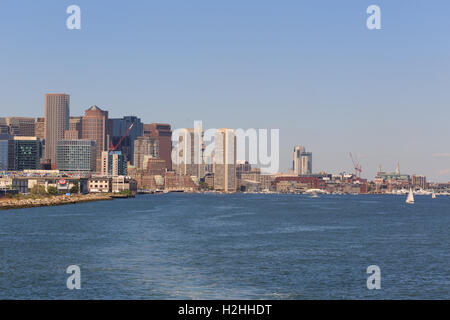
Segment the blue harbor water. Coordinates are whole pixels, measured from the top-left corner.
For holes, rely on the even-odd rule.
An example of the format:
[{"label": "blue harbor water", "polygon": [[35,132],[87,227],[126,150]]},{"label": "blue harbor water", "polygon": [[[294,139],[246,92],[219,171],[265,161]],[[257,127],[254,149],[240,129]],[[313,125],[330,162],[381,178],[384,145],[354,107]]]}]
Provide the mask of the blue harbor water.
[{"label": "blue harbor water", "polygon": [[[450,299],[450,243],[449,239],[450,197],[441,197],[433,201],[430,196],[416,196],[416,205],[405,205],[404,197],[369,195],[352,196],[324,195],[314,199],[304,195],[270,195],[163,194],[142,196],[136,198],[53,207],[0,211],[0,298],[7,299],[417,299]],[[66,267],[77,264],[81,269],[81,290],[68,290],[66,286]],[[381,290],[367,290],[368,265],[378,265],[381,269]]]}]

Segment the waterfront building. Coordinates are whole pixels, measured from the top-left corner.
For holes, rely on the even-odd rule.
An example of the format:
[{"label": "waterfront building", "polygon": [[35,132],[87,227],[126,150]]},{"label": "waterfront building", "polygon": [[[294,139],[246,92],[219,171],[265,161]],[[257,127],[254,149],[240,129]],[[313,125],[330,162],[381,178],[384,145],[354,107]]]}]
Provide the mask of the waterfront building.
[{"label": "waterfront building", "polygon": [[96,142],[92,140],[62,140],[58,142],[57,149],[57,166],[61,171],[82,172],[91,172],[95,170],[96,166]]},{"label": "waterfront building", "polygon": [[214,161],[213,165],[214,175],[214,189],[219,191],[228,192],[235,192],[237,188],[236,168],[237,146],[236,136],[234,130],[224,128],[222,129],[218,129],[214,138]]},{"label": "waterfront building", "polygon": [[39,139],[35,137],[28,137],[14,136],[9,140],[8,147],[8,170],[13,171],[20,171],[30,169],[39,169],[40,159],[42,150],[41,147],[41,143]]},{"label": "waterfront building", "polygon": [[[108,127],[108,112],[103,110],[95,105],[86,110],[81,122],[82,132],[81,137],[85,140],[91,140],[95,141],[96,147],[96,171],[99,172],[102,166],[102,152],[107,151],[108,145],[107,129]],[[75,118],[73,122],[74,127],[75,125]]]},{"label": "waterfront building", "polygon": [[139,169],[141,169],[145,166],[144,160],[149,157],[154,158],[159,158],[159,142],[155,138],[142,136],[137,138],[134,143],[134,166]]},{"label": "waterfront building", "polygon": [[144,165],[143,169],[146,175],[164,175],[167,166],[165,162],[165,161],[166,160],[153,158],[146,156],[143,162],[145,164]]},{"label": "waterfront building", "polygon": [[89,193],[108,193],[112,192],[112,178],[108,177],[93,177],[88,180],[88,187]]},{"label": "waterfront building", "polygon": [[422,175],[414,175],[412,176],[412,180],[411,182],[413,186],[423,188],[421,189],[426,189],[428,186],[426,176]]},{"label": "waterfront building", "polygon": [[[137,138],[143,135],[143,125],[139,117],[133,116],[126,116],[120,119],[109,119],[109,132],[112,145],[116,146],[123,137],[123,139],[116,151],[122,151],[122,153],[131,164],[135,166],[134,159],[134,143]],[[133,126],[127,135],[126,133],[132,124]]]},{"label": "waterfront building", "polygon": [[127,175],[127,165],[126,156],[120,151],[103,151],[102,154],[101,165],[102,163],[101,170],[101,176],[112,176]]},{"label": "waterfront building", "polygon": [[172,169],[172,134],[171,127],[169,124],[155,123],[150,124],[144,124],[143,128],[144,132],[142,135],[155,138],[158,143],[159,147],[159,158],[165,160],[168,170],[171,171]]},{"label": "waterfront building", "polygon": [[56,163],[56,150],[57,142],[64,139],[64,134],[66,130],[68,130],[69,125],[70,107],[70,96],[66,94],[46,94],[45,97],[45,159],[51,162],[52,165]]}]

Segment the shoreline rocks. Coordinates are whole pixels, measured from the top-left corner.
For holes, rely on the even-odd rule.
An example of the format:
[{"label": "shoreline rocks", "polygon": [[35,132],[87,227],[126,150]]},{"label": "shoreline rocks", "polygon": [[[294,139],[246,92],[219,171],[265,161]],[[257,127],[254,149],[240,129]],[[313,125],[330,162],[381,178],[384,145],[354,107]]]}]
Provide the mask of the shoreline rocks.
[{"label": "shoreline rocks", "polygon": [[0,200],[0,210],[20,209],[27,208],[39,207],[48,206],[56,206],[65,205],[88,202],[99,201],[114,200],[111,196],[107,195],[95,194],[89,194],[85,195],[59,196],[48,197],[44,197],[32,199],[4,199]]}]

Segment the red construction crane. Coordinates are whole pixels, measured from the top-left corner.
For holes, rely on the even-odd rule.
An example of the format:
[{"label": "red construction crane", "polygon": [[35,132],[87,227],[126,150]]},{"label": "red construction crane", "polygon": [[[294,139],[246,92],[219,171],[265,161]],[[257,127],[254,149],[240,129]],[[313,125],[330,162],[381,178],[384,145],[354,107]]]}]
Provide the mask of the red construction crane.
[{"label": "red construction crane", "polygon": [[355,153],[355,158],[351,152],[350,151],[350,156],[354,166],[355,172],[355,176],[358,178],[360,178],[362,172],[362,168],[360,164],[358,159],[357,158],[356,154]]},{"label": "red construction crane", "polygon": [[125,138],[129,133],[133,127],[134,125],[134,123],[132,123],[128,129],[116,145],[116,146],[113,145],[111,140],[110,152],[111,151],[116,151],[117,149]]}]

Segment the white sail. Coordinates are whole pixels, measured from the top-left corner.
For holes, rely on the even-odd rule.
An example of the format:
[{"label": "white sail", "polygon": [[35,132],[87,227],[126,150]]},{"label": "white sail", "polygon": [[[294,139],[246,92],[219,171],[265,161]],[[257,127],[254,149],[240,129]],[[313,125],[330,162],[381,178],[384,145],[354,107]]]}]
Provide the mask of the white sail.
[{"label": "white sail", "polygon": [[432,199],[436,199],[436,195],[434,191],[433,191],[432,195]]},{"label": "white sail", "polygon": [[414,195],[412,189],[413,188],[411,188],[407,197],[406,202],[406,203],[413,204],[414,202]]}]

